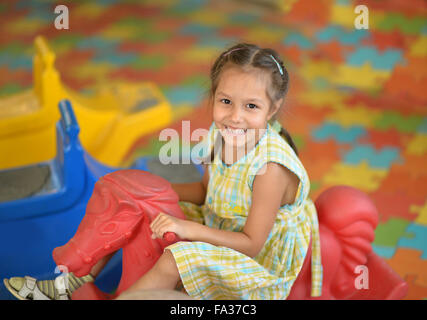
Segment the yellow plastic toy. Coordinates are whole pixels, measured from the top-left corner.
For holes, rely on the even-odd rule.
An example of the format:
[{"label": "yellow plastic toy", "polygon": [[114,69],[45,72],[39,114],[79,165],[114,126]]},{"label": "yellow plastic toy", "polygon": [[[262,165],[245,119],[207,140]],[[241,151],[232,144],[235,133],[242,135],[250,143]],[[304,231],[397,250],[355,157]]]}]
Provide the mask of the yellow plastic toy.
[{"label": "yellow plastic toy", "polygon": [[61,81],[60,76],[54,65],[55,55],[49,48],[44,38],[40,36],[35,39],[36,54],[33,61],[33,75],[34,87],[27,91],[0,100],[0,170],[29,165],[50,160],[56,156],[56,136],[55,125],[59,118],[58,103],[61,99],[70,99],[80,127],[80,140],[86,151],[97,160],[109,166],[119,166],[126,154],[135,142],[143,136],[168,125],[172,119],[171,106],[156,85],[150,82],[136,84],[130,83],[114,83],[97,88],[95,93],[91,95],[82,95],[66,87]]}]

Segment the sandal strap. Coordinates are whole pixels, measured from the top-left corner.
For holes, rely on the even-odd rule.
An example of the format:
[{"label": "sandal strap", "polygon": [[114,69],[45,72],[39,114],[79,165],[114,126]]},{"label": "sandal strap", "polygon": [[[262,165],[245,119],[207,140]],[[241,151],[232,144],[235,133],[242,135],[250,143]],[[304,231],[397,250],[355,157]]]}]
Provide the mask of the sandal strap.
[{"label": "sandal strap", "polygon": [[68,281],[68,279],[66,279],[67,276],[62,275],[55,278],[54,286],[56,289],[59,296],[59,300],[69,300],[69,299],[67,291],[66,281]]},{"label": "sandal strap", "polygon": [[29,294],[33,294],[33,300],[51,300],[51,299],[42,293],[39,289],[36,283],[36,279],[29,276],[25,276],[25,280],[24,284],[21,289],[18,293],[21,297],[26,298],[27,298]]}]

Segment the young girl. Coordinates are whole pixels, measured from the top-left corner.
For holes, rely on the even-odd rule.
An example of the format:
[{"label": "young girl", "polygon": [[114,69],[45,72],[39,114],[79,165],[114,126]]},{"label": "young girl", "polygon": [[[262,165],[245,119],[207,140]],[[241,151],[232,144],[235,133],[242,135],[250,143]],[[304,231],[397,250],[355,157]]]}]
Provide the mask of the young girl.
[{"label": "young girl", "polygon": [[[298,158],[296,148],[289,135],[274,119],[283,104],[289,80],[287,71],[274,50],[243,43],[234,46],[218,57],[211,70],[211,88],[209,100],[213,111],[213,121],[207,137],[207,168],[201,182],[186,184],[174,184],[173,188],[179,196],[181,207],[188,219],[184,221],[162,213],[150,224],[154,236],[161,238],[165,232],[173,232],[183,239],[192,240],[179,242],[167,247],[153,268],[129,288],[127,293],[142,289],[175,289],[180,279],[188,295],[197,299],[286,299],[301,269],[310,243],[312,247],[312,296],[321,295],[322,271],[317,216],[315,208],[308,196],[310,186],[306,171]],[[105,261],[94,267],[91,274],[97,274]],[[22,284],[22,279],[14,278],[17,291]]]}]

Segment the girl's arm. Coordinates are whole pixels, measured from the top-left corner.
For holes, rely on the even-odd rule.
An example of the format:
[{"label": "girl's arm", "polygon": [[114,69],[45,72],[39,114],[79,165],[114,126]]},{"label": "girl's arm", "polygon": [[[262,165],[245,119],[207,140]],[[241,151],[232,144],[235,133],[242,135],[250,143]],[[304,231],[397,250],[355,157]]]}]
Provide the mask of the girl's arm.
[{"label": "girl's arm", "polygon": [[238,251],[251,257],[255,257],[263,247],[272,228],[278,211],[286,194],[294,194],[292,202],[294,201],[298,185],[296,182],[294,174],[280,165],[275,163],[268,163],[266,171],[264,174],[256,176],[253,186],[252,205],[245,225],[242,232],[235,232],[215,229],[202,225],[195,225],[189,229],[189,240],[194,240],[206,242],[219,246],[224,246]]},{"label": "girl's arm", "polygon": [[[235,232],[211,228],[191,221],[179,219],[164,215],[155,220],[152,225],[153,232],[160,237],[167,231],[175,232],[182,238],[194,241],[200,241],[210,243],[217,246],[222,246],[231,248],[244,254],[251,257],[255,257],[263,247],[272,228],[279,208],[283,204],[282,199],[287,198],[291,199],[290,204],[294,201],[298,186],[298,182],[293,173],[276,163],[268,163],[266,172],[261,175],[257,175],[253,184],[252,205],[245,225],[242,232]],[[286,196],[291,194],[291,198]]]},{"label": "girl's arm", "polygon": [[201,182],[197,182],[191,183],[181,183],[171,184],[173,189],[178,195],[180,201],[191,202],[195,204],[200,205],[204,204],[209,176],[208,170],[209,169],[205,168],[205,172]]}]

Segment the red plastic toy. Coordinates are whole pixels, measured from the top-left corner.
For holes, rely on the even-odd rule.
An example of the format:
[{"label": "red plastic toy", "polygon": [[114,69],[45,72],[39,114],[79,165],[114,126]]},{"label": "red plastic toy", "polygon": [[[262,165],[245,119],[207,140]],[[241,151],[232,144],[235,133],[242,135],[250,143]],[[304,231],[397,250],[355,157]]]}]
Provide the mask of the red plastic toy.
[{"label": "red plastic toy", "polygon": [[[375,300],[390,299],[401,299],[406,295],[408,288],[407,284],[384,261],[372,251],[371,243],[374,239],[374,231],[378,222],[378,216],[377,209],[366,194],[354,188],[347,186],[335,186],[324,191],[316,200],[315,204],[318,214],[323,274],[322,296],[314,298],[310,297],[311,281],[311,245],[308,252],[302,268],[287,299],[371,299]],[[365,273],[366,281],[363,288],[357,285],[358,278],[362,275],[362,268]]]},{"label": "red plastic toy", "polygon": [[[178,203],[178,197],[171,187],[170,183],[164,179],[144,171],[136,170],[121,170],[106,175],[97,182],[86,210],[86,214],[73,238],[65,245],[54,250],[53,255],[55,262],[59,265],[66,265],[71,272],[78,276],[87,275],[99,259],[123,247],[123,261],[122,276],[116,293],[112,296],[102,292],[92,283],[87,283],[73,293],[72,299],[107,299],[116,297],[131,285],[153,266],[167,245],[180,240],[170,233],[167,240],[151,239],[150,223],[160,211],[185,219]],[[318,212],[323,271],[323,287],[322,296],[316,299],[400,299],[406,295],[407,285],[383,260],[372,252],[371,242],[374,238],[374,231],[378,221],[377,209],[363,192],[350,187],[338,186],[329,189],[322,193],[315,203]],[[309,249],[302,269],[292,288],[288,299],[310,299],[311,281],[311,249]],[[355,282],[358,275],[357,266],[366,266],[369,274],[368,288],[357,289]]]},{"label": "red plastic toy", "polygon": [[170,244],[181,240],[173,233],[166,233],[163,239],[151,239],[150,222],[161,212],[185,219],[184,215],[178,204],[178,197],[167,180],[147,172],[139,170],[123,170],[104,175],[95,185],[93,193],[88,203],[85,215],[74,236],[66,245],[54,249],[53,257],[57,265],[64,265],[78,277],[87,275],[95,264],[103,257],[123,247],[122,266],[122,277],[113,297],[102,292],[92,283],[87,283],[73,293],[72,299],[101,299],[114,298],[124,291],[151,268],[163,252],[164,248]]}]

